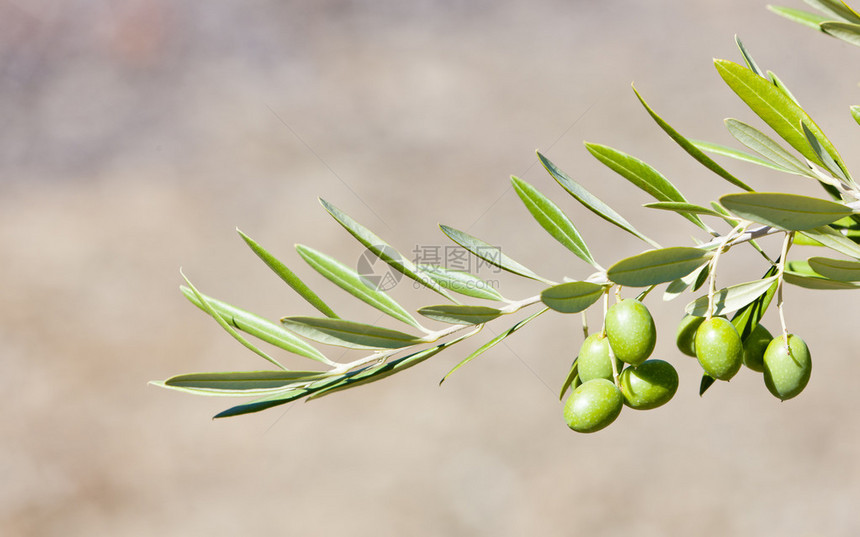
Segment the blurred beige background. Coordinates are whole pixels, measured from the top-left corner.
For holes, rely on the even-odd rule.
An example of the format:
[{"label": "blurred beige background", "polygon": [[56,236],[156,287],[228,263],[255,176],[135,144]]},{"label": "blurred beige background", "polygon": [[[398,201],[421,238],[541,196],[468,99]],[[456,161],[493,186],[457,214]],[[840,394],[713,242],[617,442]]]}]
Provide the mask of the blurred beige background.
[{"label": "blurred beige background", "polygon": [[[857,50],[775,17],[759,1],[416,1],[240,1],[0,2],[0,386],[5,402],[0,440],[0,534],[13,536],[288,535],[422,536],[441,535],[834,536],[859,534],[860,422],[854,419],[858,304],[856,296],[788,290],[788,322],[811,346],[816,364],[811,384],[798,399],[779,404],[750,371],[698,398],[699,367],[673,349],[674,328],[684,302],[649,301],[661,331],[656,355],[675,362],[683,385],[670,405],[649,413],[624,412],[612,427],[596,435],[575,435],[564,426],[556,394],[581,339],[577,319],[547,314],[438,386],[438,380],[466,353],[514,321],[498,321],[471,341],[380,384],[239,419],[212,421],[209,417],[237,400],[192,397],[146,385],[180,372],[265,368],[180,295],[180,265],[204,292],[271,317],[313,313],[254,257],[233,231],[237,226],[280,256],[342,313],[370,321],[371,311],[311,273],[291,248],[300,241],[352,263],[363,251],[316,203],[322,195],[401,249],[448,244],[435,225],[440,222],[468,230],[550,278],[585,277],[589,268],[543,234],[509,188],[508,175],[520,175],[554,198],[572,216],[604,265],[644,247],[595,218],[572,200],[534,163],[536,147],[662,243],[684,244],[697,230],[678,217],[637,208],[648,200],[592,160],[581,140],[605,143],[645,159],[670,177],[695,202],[705,202],[731,188],[684,155],[645,114],[628,87],[631,81],[666,119],[688,136],[730,144],[723,117],[753,118],[717,77],[710,58],[740,59],[731,37],[737,32],[762,65],[779,73],[855,167],[858,132],[846,108],[857,103]],[[727,162],[726,166],[760,188],[816,192],[801,180]],[[742,281],[765,270],[753,256],[739,255],[726,262],[722,283]],[[402,284],[392,294],[413,309],[436,299]],[[518,299],[540,287],[502,276],[503,292]]]}]

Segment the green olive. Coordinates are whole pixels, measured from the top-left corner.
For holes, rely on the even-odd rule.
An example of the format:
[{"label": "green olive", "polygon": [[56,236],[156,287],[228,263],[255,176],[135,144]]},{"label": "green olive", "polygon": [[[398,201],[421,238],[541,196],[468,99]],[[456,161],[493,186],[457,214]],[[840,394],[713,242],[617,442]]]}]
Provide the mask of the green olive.
[{"label": "green olive", "polygon": [[568,426],[575,431],[585,433],[595,432],[608,426],[615,420],[621,411],[623,398],[621,393],[612,381],[604,379],[595,379],[584,383],[574,390],[566,401],[564,408],[564,418]]},{"label": "green olive", "polygon": [[631,365],[638,365],[645,361],[651,354],[656,344],[656,329],[653,319],[648,310],[640,301],[633,299],[625,299],[609,308],[605,320],[605,331],[611,347],[617,358]]},{"label": "green olive", "polygon": [[788,346],[786,346],[784,336],[780,336],[772,340],[765,351],[763,359],[764,367],[764,381],[769,391],[783,401],[794,397],[800,393],[808,383],[811,373],[811,356],[808,348],[804,341],[798,336],[791,334],[788,337]]},{"label": "green olive", "polygon": [[624,398],[624,404],[638,410],[646,410],[658,407],[670,401],[678,389],[679,377],[674,367],[666,361],[655,359],[650,359],[635,367],[627,367],[620,375],[621,392]]},{"label": "green olive", "polygon": [[761,324],[757,324],[753,330],[743,343],[743,362],[745,366],[754,371],[759,372],[764,372],[763,357],[766,349],[773,338],[769,331]]},{"label": "green olive", "polygon": [[743,347],[740,336],[734,326],[729,320],[719,317],[713,317],[702,322],[696,333],[695,342],[696,355],[701,365],[707,374],[719,380],[730,380],[738,371],[742,363],[743,353]]},{"label": "green olive", "polygon": [[[612,364],[610,358],[610,351],[609,344],[605,336],[599,333],[588,336],[581,346],[577,360],[577,369],[579,377],[582,383],[598,378],[603,378],[609,380],[613,380],[613,373]],[[621,369],[620,361],[616,360],[616,368],[619,372]]]},{"label": "green olive", "polygon": [[695,335],[698,328],[705,318],[691,315],[686,315],[679,324],[676,335],[676,344],[678,349],[683,353],[692,357],[696,357],[695,348]]}]

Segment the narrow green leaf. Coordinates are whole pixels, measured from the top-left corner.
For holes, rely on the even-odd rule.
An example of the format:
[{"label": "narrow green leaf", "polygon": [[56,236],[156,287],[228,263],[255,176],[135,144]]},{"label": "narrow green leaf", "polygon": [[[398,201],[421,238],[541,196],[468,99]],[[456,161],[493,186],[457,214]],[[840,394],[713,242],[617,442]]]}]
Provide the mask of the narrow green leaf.
[{"label": "narrow green leaf", "polygon": [[373,325],[337,319],[296,316],[283,318],[281,322],[290,330],[302,336],[325,344],[364,349],[376,349],[385,348],[392,349],[405,347],[421,343],[421,338],[409,334]]},{"label": "narrow green leaf", "polygon": [[806,165],[765,134],[749,125],[733,118],[724,120],[728,130],[740,143],[757,152],[775,164],[779,170],[803,176],[814,177]]},{"label": "narrow green leaf", "polygon": [[681,147],[692,157],[707,168],[732,184],[744,190],[749,191],[753,190],[748,185],[727,171],[709,157],[692,142],[682,135],[658,115],[646,102],[636,89],[637,88],[633,87],[634,92],[643,106],[655,122]]},{"label": "narrow green leaf", "polygon": [[559,400],[563,400],[565,394],[570,387],[575,384],[578,376],[578,369],[577,358],[573,362],[568,374],[561,388],[559,395]]},{"label": "narrow green leaf", "polygon": [[810,130],[806,124],[802,122],[801,126],[810,145],[823,164],[826,169],[835,177],[852,184],[853,180],[848,176],[847,171],[842,169],[822,147],[822,141],[818,139],[814,133]]},{"label": "narrow green leaf", "polygon": [[801,122],[805,122],[809,128],[822,143],[824,149],[838,164],[844,168],[841,157],[836,149],[807,113],[768,80],[761,77],[742,66],[726,60],[715,60],[715,65],[720,75],[727,84],[752,110],[787,142],[808,159],[820,165],[821,161],[810,148],[800,126]]},{"label": "narrow green leaf", "polygon": [[499,247],[489,245],[489,244],[466,233],[445,225],[440,225],[441,230],[452,240],[476,256],[493,265],[509,272],[528,278],[548,283],[552,283],[547,280],[539,276],[529,269],[504,254]]},{"label": "narrow green leaf", "polygon": [[[323,363],[331,363],[321,352],[278,325],[263,318],[207,296],[203,295],[205,302],[220,315],[223,320],[232,326],[279,348]],[[194,291],[187,287],[181,286],[181,290],[187,299],[202,310],[208,313],[207,309]]]},{"label": "narrow green leaf", "polygon": [[749,53],[737,35],[735,35],[735,40],[736,44],[740,51],[746,65],[750,70],[761,77],[765,77],[764,72],[760,69],[755,61]]},{"label": "narrow green leaf", "polygon": [[[731,321],[740,335],[743,342],[749,336],[758,324],[769,306],[776,291],[778,286],[778,282],[775,278],[770,286],[760,295],[748,304],[738,309]],[[771,266],[761,279],[774,278],[778,271],[777,266]]]},{"label": "narrow green leaf", "polygon": [[[585,146],[590,153],[602,163],[659,201],[672,201],[683,202],[687,201],[674,185],[655,169],[643,161],[610,147],[586,142]],[[707,226],[695,215],[682,215],[700,228],[707,230]]]},{"label": "narrow green leaf", "polygon": [[856,105],[852,105],[850,108],[851,114],[854,120],[859,124],[860,124],[860,106]]},{"label": "narrow green leaf", "polygon": [[860,46],[860,24],[843,22],[824,22],[820,25],[822,30],[829,35],[856,46]]},{"label": "narrow green leaf", "polygon": [[790,20],[820,31],[820,24],[831,19],[827,17],[806,11],[785,7],[768,5],[767,8],[773,12]]},{"label": "narrow green leaf", "polygon": [[843,204],[817,198],[785,193],[750,192],[724,195],[720,199],[720,203],[734,214],[748,220],[790,231],[806,231],[828,224],[854,212]]},{"label": "narrow green leaf", "polygon": [[537,152],[538,157],[544,167],[556,181],[578,201],[587,208],[605,220],[626,231],[656,248],[661,246],[637,230],[625,219],[618,213],[571,178],[541,153]]},{"label": "narrow green leaf", "polygon": [[285,370],[287,369],[276,360],[242,336],[216,310],[196,288],[184,274],[181,270],[180,273],[191,290],[199,303],[201,308],[214,319],[226,331],[235,339],[244,346],[264,359],[268,361],[280,369]]},{"label": "narrow green leaf", "polygon": [[437,265],[421,264],[417,267],[426,273],[444,288],[471,297],[497,301],[505,301],[504,297],[488,282],[481,279],[467,272],[448,269]]},{"label": "narrow green leaf", "polygon": [[703,374],[700,384],[699,394],[700,398],[715,382],[715,378],[712,377],[706,374]]},{"label": "narrow green leaf", "polygon": [[297,388],[283,391],[270,395],[264,397],[251,402],[234,406],[217,414],[212,418],[216,419],[238,416],[257,412],[288,403],[306,396],[308,394],[308,390],[304,388]]},{"label": "narrow green leaf", "polygon": [[[721,289],[715,295],[713,316],[718,316],[735,311],[752,302],[768,290],[771,285],[776,281],[776,275],[766,278],[736,285]],[[688,303],[685,309],[686,313],[697,316],[706,316],[708,307],[708,299],[707,295]]]},{"label": "narrow green leaf", "polygon": [[698,248],[686,247],[672,247],[649,251],[620,260],[607,270],[607,277],[612,281],[620,285],[631,287],[645,287],[671,281],[686,276],[705,263],[712,257],[713,253]]},{"label": "narrow green leaf", "polygon": [[328,317],[334,318],[338,317],[332,309],[320,298],[296,275],[285,265],[248,236],[241,231],[237,229],[237,231],[241,237],[252,250],[267,266],[304,299],[322,313]]},{"label": "narrow green leaf", "polygon": [[860,246],[848,238],[838,231],[828,226],[823,226],[815,229],[802,232],[803,235],[824,246],[843,254],[856,259],[860,259]]},{"label": "narrow green leaf", "polygon": [[458,305],[438,305],[419,308],[418,313],[426,317],[442,322],[453,324],[482,324],[492,320],[502,315],[502,311],[498,309],[484,306]]},{"label": "narrow green leaf", "polygon": [[773,72],[768,70],[767,73],[768,77],[774,85],[796,104],[800,106],[799,102],[796,98],[780,78]]},{"label": "narrow green leaf", "polygon": [[366,284],[358,273],[335,259],[306,246],[296,245],[297,252],[311,267],[327,279],[352,295],[382,312],[394,318],[412,326],[421,329],[420,325],[409,313],[387,294],[380,290],[375,289]]},{"label": "narrow green leaf", "polygon": [[860,281],[860,262],[820,257],[813,257],[808,259],[809,266],[817,273],[824,277],[845,282],[855,282]]},{"label": "narrow green leaf", "polygon": [[533,217],[550,235],[576,255],[597,269],[602,269],[595,261],[585,242],[569,218],[550,200],[530,184],[516,177],[512,177],[512,184],[517,194]]},{"label": "narrow green leaf", "polygon": [[674,299],[685,291],[698,281],[700,275],[708,272],[709,264],[704,264],[689,274],[681,278],[676,279],[669,283],[664,292],[663,301],[669,301]]},{"label": "narrow green leaf", "polygon": [[803,0],[809,5],[823,12],[827,15],[847,22],[860,23],[860,16],[855,11],[842,1],[834,0]]},{"label": "narrow green leaf", "polygon": [[819,276],[812,276],[805,274],[787,270],[783,273],[785,282],[799,287],[816,290],[847,290],[860,288],[858,284],[829,279]]},{"label": "narrow green leaf", "polygon": [[724,216],[716,211],[694,204],[682,202],[654,202],[652,203],[644,204],[643,207],[664,210],[680,213],[687,213],[714,216],[721,218]]},{"label": "narrow green leaf", "polygon": [[783,167],[779,166],[768,160],[763,159],[757,156],[722,145],[693,139],[692,143],[697,147],[703,151],[710,153],[735,159],[744,162],[746,162],[773,169],[781,172],[788,171],[791,173],[796,173]]},{"label": "narrow green leaf", "polygon": [[223,395],[246,396],[255,394],[259,392],[268,392],[301,383],[307,383],[324,377],[326,373],[317,371],[276,371],[267,370],[259,371],[200,373],[183,374],[172,377],[164,381],[164,387],[212,395]]},{"label": "narrow green leaf", "polygon": [[347,374],[344,379],[313,394],[308,400],[316,399],[341,390],[375,382],[414,366],[437,354],[443,350],[475,334],[480,329],[480,325],[477,329],[457,338],[385,363]]},{"label": "narrow green leaf", "polygon": [[458,302],[453,298],[437,283],[425,273],[421,271],[410,261],[391,246],[371,231],[354,220],[336,207],[320,197],[320,202],[330,215],[355,238],[369,250],[386,263],[397,271],[450,300],[454,303]]},{"label": "narrow green leaf", "polygon": [[583,311],[600,299],[606,289],[605,286],[589,282],[579,281],[567,282],[544,289],[541,293],[541,300],[545,305],[554,310],[563,313],[577,313]]},{"label": "narrow green leaf", "polygon": [[483,345],[460,362],[453,368],[440,380],[441,385],[450,375],[506,338],[537,317],[548,310],[550,308],[544,308],[520,321],[488,342]]}]

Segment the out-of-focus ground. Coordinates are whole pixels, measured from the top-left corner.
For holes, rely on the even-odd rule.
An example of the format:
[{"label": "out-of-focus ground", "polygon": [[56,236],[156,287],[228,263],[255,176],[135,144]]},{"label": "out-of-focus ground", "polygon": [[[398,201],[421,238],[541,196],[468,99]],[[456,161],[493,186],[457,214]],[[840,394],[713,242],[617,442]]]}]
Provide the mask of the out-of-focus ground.
[{"label": "out-of-focus ground", "polygon": [[[602,264],[642,250],[643,244],[598,220],[568,197],[534,161],[536,147],[663,244],[685,244],[697,230],[678,217],[637,208],[647,199],[588,156],[580,141],[603,142],[643,158],[665,173],[695,202],[704,202],[732,188],[684,155],[650,120],[629,89],[631,80],[655,109],[687,136],[732,144],[721,120],[729,115],[754,120],[718,78],[710,58],[740,59],[731,38],[737,32],[762,65],[777,72],[856,167],[857,131],[847,107],[857,103],[857,50],[771,15],[760,1],[353,2],[204,2],[152,0],[112,2],[2,2],[0,6],[0,386],[4,404],[0,441],[0,534],[12,536],[290,535],[421,536],[441,535],[836,536],[860,533],[860,423],[854,417],[858,302],[854,295],[787,290],[787,321],[812,347],[816,367],[809,388],[795,400],[779,404],[749,370],[698,398],[699,366],[673,349],[674,328],[684,302],[649,301],[661,330],[656,355],[676,363],[683,385],[670,405],[648,413],[625,411],[612,427],[596,435],[576,435],[565,428],[556,394],[581,339],[576,319],[547,314],[438,386],[444,373],[480,342],[465,343],[401,375],[368,387],[239,419],[211,421],[210,416],[237,400],[199,398],[146,385],[180,372],[264,368],[266,364],[236,343],[181,296],[179,266],[204,292],[271,317],[314,313],[255,258],[233,231],[238,226],[287,262],[345,316],[371,321],[374,313],[314,275],[291,248],[305,243],[352,263],[363,251],[315,202],[322,195],[402,250],[448,244],[435,225],[440,222],[471,231],[549,278],[584,277],[590,270],[536,227],[509,186],[508,175],[520,175],[554,198],[574,218]],[[759,188],[816,192],[803,180],[727,162],[728,167]],[[744,254],[726,260],[724,283],[748,280],[765,271],[757,257]],[[436,301],[402,283],[392,293],[411,308]],[[500,275],[506,295],[524,298],[540,288]],[[475,339],[485,341],[513,322],[497,320]]]}]

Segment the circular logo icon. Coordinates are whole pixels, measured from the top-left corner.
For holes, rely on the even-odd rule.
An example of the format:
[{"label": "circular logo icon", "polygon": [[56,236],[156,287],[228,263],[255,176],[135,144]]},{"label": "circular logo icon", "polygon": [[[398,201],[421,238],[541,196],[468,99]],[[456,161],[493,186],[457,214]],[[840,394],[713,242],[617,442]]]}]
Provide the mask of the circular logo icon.
[{"label": "circular logo icon", "polygon": [[383,246],[373,246],[379,255],[370,249],[365,250],[359,258],[356,265],[357,271],[359,275],[368,287],[380,291],[387,291],[395,287],[403,275],[391,267],[385,260],[392,261],[395,263],[402,262],[403,258],[398,252],[389,246],[385,245]]}]

